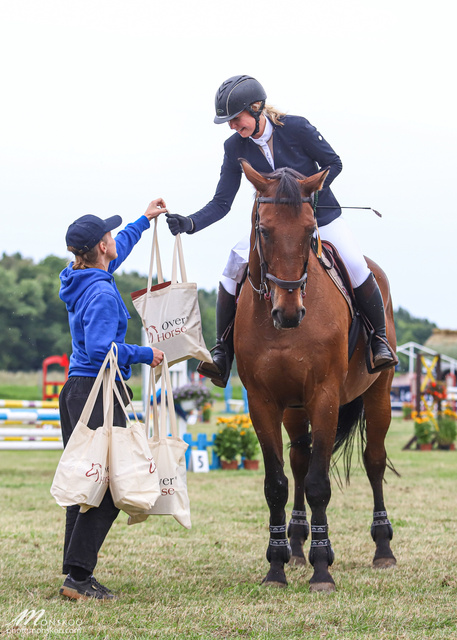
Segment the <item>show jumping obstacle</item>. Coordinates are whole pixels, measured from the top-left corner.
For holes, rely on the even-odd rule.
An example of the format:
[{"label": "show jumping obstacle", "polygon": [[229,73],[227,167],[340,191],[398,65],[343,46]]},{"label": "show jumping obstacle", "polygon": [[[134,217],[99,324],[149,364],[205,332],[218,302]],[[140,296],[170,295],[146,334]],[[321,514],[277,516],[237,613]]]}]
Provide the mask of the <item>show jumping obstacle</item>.
[{"label": "show jumping obstacle", "polygon": [[[60,414],[58,408],[58,401],[47,401],[0,400],[0,446],[0,450],[46,450],[63,449],[60,426]],[[137,415],[140,420],[144,418],[144,412],[138,411]],[[133,412],[129,417],[134,418]]]}]

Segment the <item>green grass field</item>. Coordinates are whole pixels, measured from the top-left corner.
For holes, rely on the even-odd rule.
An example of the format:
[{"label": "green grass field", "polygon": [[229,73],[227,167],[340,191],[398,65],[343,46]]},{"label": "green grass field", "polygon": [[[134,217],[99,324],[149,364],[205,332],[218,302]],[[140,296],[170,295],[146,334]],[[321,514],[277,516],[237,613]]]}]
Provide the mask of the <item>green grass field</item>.
[{"label": "green grass field", "polygon": [[[412,423],[394,419],[388,438],[388,453],[402,477],[387,472],[386,503],[394,529],[393,549],[399,565],[394,569],[375,571],[370,567],[374,549],[370,534],[372,510],[371,490],[362,468],[354,468],[351,485],[342,492],[335,484],[328,512],[330,535],[336,558],[331,571],[338,589],[332,594],[309,593],[310,568],[287,568],[288,588],[280,590],[259,586],[267,570],[268,511],[263,494],[263,472],[215,471],[205,474],[188,474],[193,526],[189,532],[168,517],[155,517],[142,524],[128,528],[126,514],[120,514],[103,546],[95,576],[121,596],[116,602],[70,602],[57,595],[63,579],[60,573],[64,512],[48,493],[60,452],[0,452],[0,637],[30,638],[142,638],[204,640],[237,638],[267,640],[314,639],[457,639],[457,453],[444,451],[421,452],[401,450],[412,434]],[[41,621],[16,628],[8,626],[25,608],[46,611]]]}]

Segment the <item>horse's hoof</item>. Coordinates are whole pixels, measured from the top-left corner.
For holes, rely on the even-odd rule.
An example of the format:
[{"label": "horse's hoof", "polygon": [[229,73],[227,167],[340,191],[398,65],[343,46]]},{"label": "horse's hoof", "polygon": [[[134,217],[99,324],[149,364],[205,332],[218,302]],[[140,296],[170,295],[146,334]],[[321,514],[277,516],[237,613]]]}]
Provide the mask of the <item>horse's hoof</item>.
[{"label": "horse's hoof", "polygon": [[335,591],[336,588],[334,583],[324,582],[316,582],[314,583],[310,583],[310,592],[325,592],[329,593]]},{"label": "horse's hoof", "polygon": [[275,581],[270,581],[264,580],[261,584],[261,586],[266,587],[281,588],[285,588],[288,586],[286,581],[286,583]]},{"label": "horse's hoof", "polygon": [[374,569],[387,569],[396,566],[396,559],[393,557],[389,558],[380,558],[373,560],[373,565],[372,565]]},{"label": "horse's hoof", "polygon": [[305,557],[301,556],[291,556],[291,557],[288,564],[291,566],[306,566],[307,563]]}]

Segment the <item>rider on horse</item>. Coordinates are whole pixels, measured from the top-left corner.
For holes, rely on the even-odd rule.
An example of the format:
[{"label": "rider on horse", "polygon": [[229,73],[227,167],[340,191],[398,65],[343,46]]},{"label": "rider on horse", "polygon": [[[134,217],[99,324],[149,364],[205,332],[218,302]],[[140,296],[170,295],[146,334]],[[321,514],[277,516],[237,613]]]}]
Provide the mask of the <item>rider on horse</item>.
[{"label": "rider on horse", "polygon": [[[338,155],[309,121],[302,117],[287,115],[266,104],[266,93],[258,81],[247,75],[232,76],[220,86],[215,99],[216,115],[213,121],[218,124],[227,122],[236,133],[224,143],[225,152],[219,182],[213,199],[199,211],[187,217],[175,214],[165,214],[172,234],[197,232],[222,218],[229,212],[240,185],[242,173],[239,158],[245,158],[258,172],[269,173],[282,167],[289,167],[308,177],[314,174],[321,168],[328,168],[329,172],[324,188],[320,191],[315,213],[321,239],[328,241],[336,247],[347,268],[358,307],[372,325],[375,336],[371,343],[373,355],[373,372],[396,365],[398,361],[387,343],[384,307],[380,290],[350,229],[341,215],[341,209],[329,186],[342,169],[342,163]],[[221,280],[217,301],[217,345],[212,351],[213,363],[200,363],[198,370],[218,386],[226,387],[234,356],[232,332],[228,331],[236,311],[236,287],[244,275],[249,253],[249,234],[233,248]]]}]

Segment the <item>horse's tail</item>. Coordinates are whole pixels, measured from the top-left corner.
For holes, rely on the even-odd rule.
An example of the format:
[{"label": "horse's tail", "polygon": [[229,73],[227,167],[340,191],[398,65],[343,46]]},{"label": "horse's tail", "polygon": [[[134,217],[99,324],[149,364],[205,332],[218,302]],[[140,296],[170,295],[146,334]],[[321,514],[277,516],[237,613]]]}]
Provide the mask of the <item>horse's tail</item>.
[{"label": "horse's tail", "polygon": [[[340,475],[336,466],[341,457],[343,459],[343,467],[346,484],[349,484],[353,450],[355,442],[358,441],[358,447],[359,462],[363,463],[362,457],[366,444],[366,424],[363,400],[361,395],[351,402],[344,405],[340,406],[338,420],[337,432],[333,449],[333,454],[338,453],[334,458],[332,468],[336,476],[338,484],[341,486]],[[390,459],[387,457],[387,467],[398,476],[400,476]]]},{"label": "horse's tail", "polygon": [[344,477],[347,485],[349,482],[353,450],[355,441],[359,438],[361,446],[358,451],[360,456],[366,441],[366,424],[364,412],[363,398],[360,396],[345,405],[340,406],[338,420],[337,432],[333,449],[333,454],[340,452],[334,459],[333,468],[339,480],[340,477],[336,465],[340,458],[343,458]]}]

